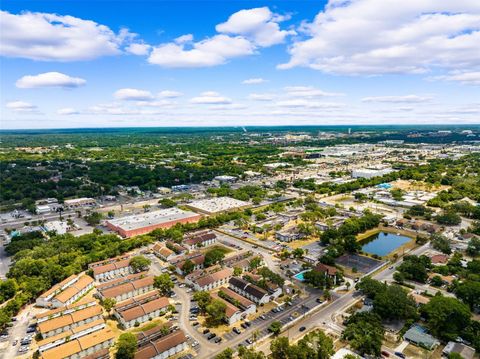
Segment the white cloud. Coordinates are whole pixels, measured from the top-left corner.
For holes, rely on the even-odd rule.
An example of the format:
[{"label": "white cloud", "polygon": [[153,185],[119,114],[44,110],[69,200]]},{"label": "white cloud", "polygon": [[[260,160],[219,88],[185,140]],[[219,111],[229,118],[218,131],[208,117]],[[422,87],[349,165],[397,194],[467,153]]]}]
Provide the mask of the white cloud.
[{"label": "white cloud", "polygon": [[345,104],[341,103],[324,102],[320,102],[303,99],[294,99],[290,100],[285,100],[276,102],[276,106],[282,107],[293,108],[309,108],[313,109],[318,108],[326,109],[333,108],[340,108],[345,106]]},{"label": "white cloud", "polygon": [[247,79],[243,81],[242,80],[242,84],[250,85],[255,84],[259,84],[264,83],[268,80],[266,80],[262,78],[249,78],[251,79]]},{"label": "white cloud", "polygon": [[299,66],[304,66],[329,73],[348,74],[424,73],[435,68],[444,69],[470,69],[480,66],[480,57],[477,52],[480,41],[480,2],[468,0],[448,1],[418,0],[403,0],[400,7],[395,0],[330,0],[325,9],[317,15],[312,23],[305,23],[301,28],[306,38],[296,40],[289,50],[291,57],[289,62],[278,67],[284,69]]},{"label": "white cloud", "polygon": [[79,111],[78,111],[73,108],[62,108],[57,110],[57,114],[62,115],[72,115],[79,114]]},{"label": "white cloud", "polygon": [[246,39],[240,36],[232,37],[225,35],[216,35],[212,37],[198,42],[193,43],[187,47],[187,43],[167,43],[154,47],[148,59],[150,63],[169,68],[182,68],[207,67],[214,66],[226,63],[229,59],[254,54],[254,46]]},{"label": "white cloud", "polygon": [[108,27],[89,20],[86,20],[71,16],[62,16],[57,14],[24,12],[20,14],[12,14],[2,10],[1,15],[0,30],[2,37],[0,44],[0,54],[4,56],[26,58],[35,60],[54,61],[67,61],[88,60],[104,56],[121,54],[121,46],[132,43],[135,35],[124,29],[116,33]]},{"label": "white cloud", "polygon": [[52,87],[75,88],[84,85],[86,82],[86,80],[76,77],[72,77],[62,73],[56,72],[49,72],[36,75],[27,75],[23,77],[16,81],[16,87],[21,88],[31,88]]},{"label": "white cloud", "polygon": [[175,43],[179,44],[183,44],[188,43],[193,41],[193,35],[191,34],[187,34],[180,36],[175,39]]},{"label": "white cloud", "polygon": [[251,93],[253,94],[249,94],[248,99],[256,101],[270,101],[274,100],[275,96],[274,94],[268,93]]},{"label": "white cloud", "polygon": [[147,101],[151,100],[154,98],[151,92],[148,91],[131,88],[124,88],[118,90],[114,93],[114,97],[119,100],[126,100]]},{"label": "white cloud", "polygon": [[436,80],[440,80],[460,82],[461,84],[470,85],[480,85],[480,71],[464,72],[458,71],[454,71],[446,75],[434,77],[430,79]]},{"label": "white cloud", "polygon": [[208,91],[200,94],[200,96],[192,98],[189,102],[196,104],[208,104],[213,105],[217,104],[221,105],[230,104],[233,102],[230,98],[222,96],[218,93],[213,91]]},{"label": "white cloud", "polygon": [[403,96],[381,96],[365,97],[360,101],[368,103],[370,102],[391,103],[422,103],[429,102],[434,98],[430,96],[407,95]]},{"label": "white cloud", "polygon": [[284,88],[288,95],[295,97],[303,97],[307,98],[320,97],[325,97],[344,96],[344,94],[342,93],[327,92],[316,88],[311,86],[288,86]]},{"label": "white cloud", "polygon": [[30,103],[23,101],[11,101],[6,104],[6,107],[11,110],[17,112],[31,112],[36,111],[37,107],[38,106],[33,105]]},{"label": "white cloud", "polygon": [[143,43],[133,43],[128,46],[127,46],[125,50],[129,53],[140,56],[144,55],[148,55],[151,49],[151,46],[147,44]]},{"label": "white cloud", "polygon": [[160,97],[167,98],[175,98],[183,96],[183,93],[178,91],[168,90],[164,90],[160,92],[159,92],[158,96]]},{"label": "white cloud", "polygon": [[232,14],[227,21],[216,26],[216,30],[221,33],[225,33],[244,36],[250,39],[260,46],[265,47],[281,43],[284,41],[286,36],[295,34],[295,31],[291,30],[280,30],[279,22],[286,20],[287,18],[278,14],[272,13],[268,7],[261,7],[263,8],[244,9]]}]

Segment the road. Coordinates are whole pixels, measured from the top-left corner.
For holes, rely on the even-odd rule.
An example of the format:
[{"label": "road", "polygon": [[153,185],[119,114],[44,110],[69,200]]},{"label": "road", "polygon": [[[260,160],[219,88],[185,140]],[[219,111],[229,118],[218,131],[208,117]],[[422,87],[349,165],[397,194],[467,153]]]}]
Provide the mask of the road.
[{"label": "road", "polygon": [[9,267],[11,263],[11,258],[8,256],[7,255],[5,251],[4,245],[0,245],[0,279],[4,279],[9,269]]}]

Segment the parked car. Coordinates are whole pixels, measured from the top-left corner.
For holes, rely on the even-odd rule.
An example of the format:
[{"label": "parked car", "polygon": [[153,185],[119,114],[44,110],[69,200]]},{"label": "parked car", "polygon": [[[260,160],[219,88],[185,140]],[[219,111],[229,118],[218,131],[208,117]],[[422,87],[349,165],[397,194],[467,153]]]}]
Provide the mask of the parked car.
[{"label": "parked car", "polygon": [[216,337],[214,340],[215,343],[217,344],[221,342],[222,340],[222,338],[220,337]]},{"label": "parked car", "polygon": [[211,332],[210,331],[208,328],[203,330],[203,334],[207,334]]},{"label": "parked car", "polygon": [[216,334],[214,333],[210,333],[207,337],[208,340],[210,340],[216,337]]},{"label": "parked car", "polygon": [[192,322],[192,326],[196,327],[197,326],[200,324],[198,322],[194,322],[193,324]]},{"label": "parked car", "polygon": [[318,303],[323,303],[323,300],[321,298],[317,298],[316,301]]},{"label": "parked car", "polygon": [[239,328],[235,327],[231,330],[237,334],[240,334],[241,332],[241,330]]},{"label": "parked car", "polygon": [[267,319],[265,315],[261,315],[260,318],[260,319],[265,320]]},{"label": "parked car", "polygon": [[385,357],[389,357],[391,355],[389,353],[385,351],[381,351],[381,355]]},{"label": "parked car", "polygon": [[18,340],[14,340],[12,344],[14,346],[16,346],[18,344]]},{"label": "parked car", "polygon": [[253,340],[250,338],[249,338],[245,341],[249,344],[253,344]]},{"label": "parked car", "polygon": [[241,326],[242,328],[247,329],[248,327],[249,326],[245,323],[242,323]]}]

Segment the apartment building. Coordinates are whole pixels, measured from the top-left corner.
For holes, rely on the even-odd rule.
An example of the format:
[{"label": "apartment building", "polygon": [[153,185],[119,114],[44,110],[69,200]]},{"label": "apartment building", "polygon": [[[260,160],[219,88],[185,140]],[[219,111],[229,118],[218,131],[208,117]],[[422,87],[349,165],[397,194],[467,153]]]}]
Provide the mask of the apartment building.
[{"label": "apartment building", "polygon": [[148,321],[165,313],[168,309],[170,303],[168,298],[160,296],[158,292],[154,291],[138,297],[132,298],[124,302],[119,303],[115,306],[114,315],[123,327],[123,328],[128,329]]},{"label": "apartment building", "polygon": [[71,304],[76,301],[94,287],[94,281],[90,276],[83,274],[78,275],[72,275],[54,286],[50,289],[39,296],[36,301],[37,306],[48,308],[57,308]]},{"label": "apartment building", "polygon": [[110,298],[114,299],[118,302],[140,295],[141,295],[153,290],[154,277],[150,275],[146,276],[121,282],[115,285],[104,288],[97,288],[98,292],[98,295],[101,299]]}]

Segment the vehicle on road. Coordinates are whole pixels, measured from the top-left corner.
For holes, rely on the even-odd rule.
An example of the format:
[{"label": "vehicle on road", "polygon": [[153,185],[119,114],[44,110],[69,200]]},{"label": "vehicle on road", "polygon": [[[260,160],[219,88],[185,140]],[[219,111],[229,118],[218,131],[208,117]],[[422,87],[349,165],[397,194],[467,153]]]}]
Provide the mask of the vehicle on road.
[{"label": "vehicle on road", "polygon": [[389,357],[391,355],[389,353],[385,351],[381,351],[381,355],[385,357]]},{"label": "vehicle on road", "polygon": [[323,300],[320,298],[318,298],[317,297],[316,302],[321,304],[322,302],[323,304]]},{"label": "vehicle on road", "polygon": [[299,331],[302,332],[306,330],[306,328],[307,327],[303,326],[299,328]]},{"label": "vehicle on road", "polygon": [[406,357],[405,354],[404,354],[400,352],[395,352],[394,354],[399,357],[403,359],[407,358]]}]

